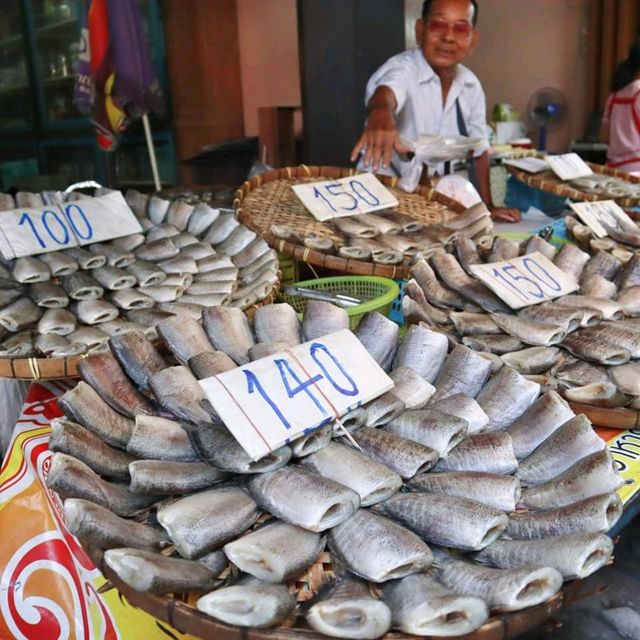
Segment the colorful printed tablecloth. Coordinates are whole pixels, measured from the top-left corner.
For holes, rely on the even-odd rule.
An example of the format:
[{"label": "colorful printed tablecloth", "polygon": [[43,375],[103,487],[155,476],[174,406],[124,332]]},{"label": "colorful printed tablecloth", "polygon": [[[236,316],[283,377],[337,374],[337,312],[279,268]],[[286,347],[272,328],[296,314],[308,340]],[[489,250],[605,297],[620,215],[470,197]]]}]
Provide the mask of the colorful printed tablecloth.
[{"label": "colorful printed tablecloth", "polygon": [[0,475],[0,640],[179,640],[192,639],[130,604],[114,589],[99,593],[106,581],[65,525],[61,501],[44,485],[51,457],[48,447],[51,418],[61,415],[55,397],[68,388],[65,383],[33,383],[30,388]]}]

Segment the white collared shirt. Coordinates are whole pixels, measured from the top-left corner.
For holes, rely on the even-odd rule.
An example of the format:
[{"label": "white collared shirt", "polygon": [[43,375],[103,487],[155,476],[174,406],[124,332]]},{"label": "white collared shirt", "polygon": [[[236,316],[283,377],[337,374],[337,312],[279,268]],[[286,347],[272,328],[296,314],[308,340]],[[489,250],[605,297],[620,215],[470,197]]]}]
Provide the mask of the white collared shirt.
[{"label": "white collared shirt", "polygon": [[[456,107],[456,100],[458,99],[469,137],[485,139],[485,144],[475,152],[477,157],[488,150],[485,95],[479,80],[473,72],[461,64],[457,64],[455,76],[443,108],[440,79],[425,59],[421,49],[414,48],[393,56],[372,75],[367,84],[365,102],[366,106],[378,86],[384,85],[393,90],[397,101],[396,123],[399,134],[408,141],[415,141],[421,135],[459,135]],[[379,171],[391,175],[403,174],[411,163],[400,159],[394,151],[391,169]],[[441,175],[444,167],[440,165],[436,168]]]}]

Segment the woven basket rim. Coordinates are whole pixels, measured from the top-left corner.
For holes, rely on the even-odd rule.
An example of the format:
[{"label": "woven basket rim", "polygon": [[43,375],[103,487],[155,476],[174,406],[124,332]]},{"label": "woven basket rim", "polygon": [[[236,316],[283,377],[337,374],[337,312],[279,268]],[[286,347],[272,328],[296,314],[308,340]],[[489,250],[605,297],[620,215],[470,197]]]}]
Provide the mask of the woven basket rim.
[{"label": "woven basket rim", "polygon": [[[261,237],[274,249],[299,261],[330,270],[347,274],[379,276],[393,279],[406,277],[410,270],[409,260],[405,258],[403,263],[396,265],[384,265],[369,261],[344,258],[308,248],[302,245],[276,237],[267,229],[262,229],[253,216],[242,207],[247,196],[255,189],[267,183],[279,180],[293,180],[298,177],[337,178],[348,177],[364,173],[354,168],[302,164],[296,167],[285,167],[267,172],[254,177],[247,181],[237,190],[234,207],[238,220]],[[422,196],[429,202],[436,202],[445,206],[455,213],[462,213],[466,208],[460,203],[424,185],[419,185],[413,193]],[[384,185],[396,190],[396,195],[401,195],[405,193],[397,188],[398,177],[374,174]]]},{"label": "woven basket rim", "polygon": [[[612,198],[601,194],[589,194],[569,185],[558,182],[559,178],[555,177],[550,171],[546,171],[541,174],[531,174],[508,164],[503,164],[512,176],[525,184],[555,195],[565,197],[574,200],[588,201],[613,200],[622,207],[634,207],[640,205],[640,197],[635,198],[625,197]],[[640,184],[640,177],[631,175],[611,167],[591,162],[586,163],[592,169],[594,173],[621,178],[633,184]],[[543,154],[539,153],[533,157],[544,158]]]}]

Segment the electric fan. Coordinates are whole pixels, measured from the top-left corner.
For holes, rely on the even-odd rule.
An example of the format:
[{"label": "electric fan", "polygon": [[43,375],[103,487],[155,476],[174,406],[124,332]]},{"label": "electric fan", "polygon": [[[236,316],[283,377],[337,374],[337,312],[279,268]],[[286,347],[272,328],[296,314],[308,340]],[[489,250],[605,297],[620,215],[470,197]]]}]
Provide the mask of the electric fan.
[{"label": "electric fan", "polygon": [[568,113],[568,108],[565,96],[557,89],[550,87],[546,87],[538,90],[533,94],[529,101],[527,108],[527,121],[530,126],[538,128],[539,132],[538,145],[538,150],[546,150],[546,142],[547,132],[557,130],[563,126],[566,121]]}]

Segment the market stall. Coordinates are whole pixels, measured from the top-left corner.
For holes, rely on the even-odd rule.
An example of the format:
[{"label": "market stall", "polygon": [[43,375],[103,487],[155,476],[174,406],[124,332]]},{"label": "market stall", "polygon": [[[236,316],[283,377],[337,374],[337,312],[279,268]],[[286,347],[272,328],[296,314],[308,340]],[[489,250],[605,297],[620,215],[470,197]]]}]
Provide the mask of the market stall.
[{"label": "market stall", "polygon": [[[130,326],[112,334],[102,349],[84,354],[74,371],[80,378],[32,384],[0,476],[0,527],[15,532],[6,540],[0,561],[4,631],[15,636],[73,628],[78,637],[154,637],[237,637],[248,632],[254,637],[347,637],[462,634],[512,639],[580,597],[581,580],[608,562],[614,549],[607,533],[634,510],[638,479],[635,431],[597,431],[578,405],[566,403],[549,379],[523,371],[510,333],[488,332],[510,348],[488,358],[454,330],[463,315],[518,318],[506,301],[450,264],[460,247],[477,248],[472,238],[456,234],[456,214],[448,214],[432,234],[429,256],[400,252],[411,276],[404,285],[404,329],[378,312],[390,309],[388,295],[359,300],[349,310],[291,291],[297,310],[286,304],[260,305],[248,315],[238,307],[205,305],[168,323],[162,318],[154,334]],[[489,228],[484,250],[492,266],[517,257],[516,244],[493,236]],[[526,242],[536,258],[554,248],[533,237]],[[245,207],[259,181],[239,194],[238,207]],[[231,261],[259,239],[255,236],[231,251]],[[519,568],[532,563],[541,567],[535,575]],[[540,551],[552,538],[560,551]],[[516,590],[501,583],[517,576]],[[264,233],[275,249],[280,238]],[[561,308],[555,297],[543,306]],[[135,212],[139,196],[127,198]],[[29,526],[11,527],[19,519]],[[487,590],[487,575],[496,586]]]}]

